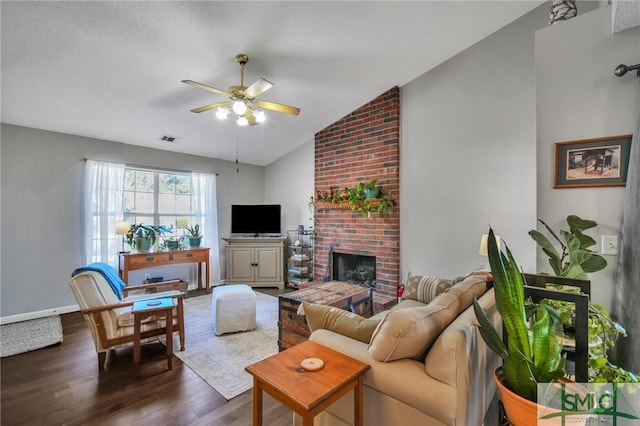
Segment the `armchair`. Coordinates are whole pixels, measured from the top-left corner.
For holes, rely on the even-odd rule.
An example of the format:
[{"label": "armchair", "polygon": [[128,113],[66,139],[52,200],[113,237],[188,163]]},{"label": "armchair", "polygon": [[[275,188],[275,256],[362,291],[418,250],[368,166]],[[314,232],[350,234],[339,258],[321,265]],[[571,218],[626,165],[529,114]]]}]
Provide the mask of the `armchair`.
[{"label": "armchair", "polygon": [[[134,316],[132,312],[132,304],[137,300],[165,297],[171,297],[178,301],[173,311],[172,332],[179,332],[180,350],[184,351],[184,318],[183,305],[184,293],[179,291],[180,280],[133,286],[123,286],[122,291],[123,295],[121,300],[103,273],[96,270],[88,270],[81,268],[75,271],[69,284],[92,335],[98,356],[98,365],[99,371],[103,371],[107,352],[119,348],[133,344],[134,334]],[[152,316],[141,323],[141,343],[157,340],[166,334],[165,319]],[[147,294],[128,294],[135,290],[156,289],[171,286],[174,290]]]}]

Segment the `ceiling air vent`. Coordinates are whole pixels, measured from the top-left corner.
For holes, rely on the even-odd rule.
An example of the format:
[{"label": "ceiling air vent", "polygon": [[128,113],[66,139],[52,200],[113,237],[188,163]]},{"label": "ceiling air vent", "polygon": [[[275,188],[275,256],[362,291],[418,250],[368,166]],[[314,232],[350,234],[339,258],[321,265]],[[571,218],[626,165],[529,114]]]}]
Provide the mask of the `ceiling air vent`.
[{"label": "ceiling air vent", "polygon": [[160,137],[160,141],[168,142],[173,143],[177,143],[181,141],[183,139],[180,137],[168,135],[163,135]]}]

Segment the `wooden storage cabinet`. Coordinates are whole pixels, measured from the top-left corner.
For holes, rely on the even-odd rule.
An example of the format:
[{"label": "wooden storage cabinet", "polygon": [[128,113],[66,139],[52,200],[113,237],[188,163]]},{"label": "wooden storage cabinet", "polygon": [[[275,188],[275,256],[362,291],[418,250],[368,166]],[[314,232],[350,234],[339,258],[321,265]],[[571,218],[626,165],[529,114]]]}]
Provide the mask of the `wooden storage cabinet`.
[{"label": "wooden storage cabinet", "polygon": [[303,290],[284,294],[279,296],[278,345],[280,351],[296,345],[308,339],[310,332],[306,322],[306,317],[296,314],[301,302],[321,304],[345,309],[365,317],[373,316],[372,290],[366,287],[337,281],[332,281],[326,283],[314,285]]},{"label": "wooden storage cabinet", "polygon": [[284,237],[277,237],[251,238],[245,237],[230,237],[222,239],[227,243],[226,251],[227,283],[240,283],[247,284],[253,287],[273,287],[284,288],[283,264]]}]

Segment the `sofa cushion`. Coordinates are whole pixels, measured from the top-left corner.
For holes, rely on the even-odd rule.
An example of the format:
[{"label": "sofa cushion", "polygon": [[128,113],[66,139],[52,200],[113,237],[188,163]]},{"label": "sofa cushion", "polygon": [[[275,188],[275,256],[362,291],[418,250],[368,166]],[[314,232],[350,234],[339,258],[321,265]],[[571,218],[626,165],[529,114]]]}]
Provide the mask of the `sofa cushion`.
[{"label": "sofa cushion", "polygon": [[368,344],[374,331],[380,322],[380,319],[368,319],[345,310],[325,305],[304,303],[303,308],[306,319],[311,332],[320,329],[326,329],[343,335]]},{"label": "sofa cushion", "polygon": [[444,279],[423,275],[413,275],[409,272],[403,295],[403,300],[415,300],[423,303],[428,304],[440,294],[453,285],[453,280]]},{"label": "sofa cushion", "polygon": [[385,362],[401,359],[410,358],[422,360],[425,354],[444,328],[459,314],[459,296],[452,293],[442,293],[429,304],[422,307],[415,307],[390,311],[384,318],[374,332],[368,349],[371,356],[374,360]]},{"label": "sofa cushion", "polygon": [[476,275],[468,276],[468,277],[446,290],[446,293],[454,294],[458,297],[460,302],[458,314],[462,313],[465,310],[472,304],[473,296],[478,298],[486,292],[487,288],[485,276]]}]

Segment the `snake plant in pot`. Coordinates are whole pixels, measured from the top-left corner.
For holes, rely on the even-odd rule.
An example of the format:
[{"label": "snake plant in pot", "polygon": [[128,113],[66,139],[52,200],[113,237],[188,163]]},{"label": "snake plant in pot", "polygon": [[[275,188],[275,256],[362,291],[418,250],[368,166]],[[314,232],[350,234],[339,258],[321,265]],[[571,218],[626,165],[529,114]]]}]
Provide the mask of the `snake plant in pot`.
[{"label": "snake plant in pot", "polygon": [[[503,319],[505,337],[504,341],[489,319],[487,314],[475,299],[473,303],[475,313],[479,323],[480,334],[490,348],[503,358],[503,365],[496,373],[496,381],[501,391],[504,406],[510,421],[517,425],[516,414],[509,413],[513,406],[509,398],[513,392],[521,398],[516,400],[521,403],[522,397],[536,408],[537,384],[556,382],[565,375],[565,359],[562,355],[562,350],[555,333],[555,322],[552,308],[541,304],[526,304],[524,293],[524,278],[508,247],[505,245],[506,254],[499,250],[492,230],[490,228],[488,242],[488,255],[494,282],[493,286],[495,294],[497,309]],[[536,424],[535,408],[533,408],[533,416],[524,421],[520,424]],[[527,310],[534,310],[534,314],[529,320]]]},{"label": "snake plant in pot", "polygon": [[187,234],[189,242],[189,246],[192,248],[200,247],[202,235],[200,232],[200,224],[196,224],[193,226],[188,226],[184,228]]}]

